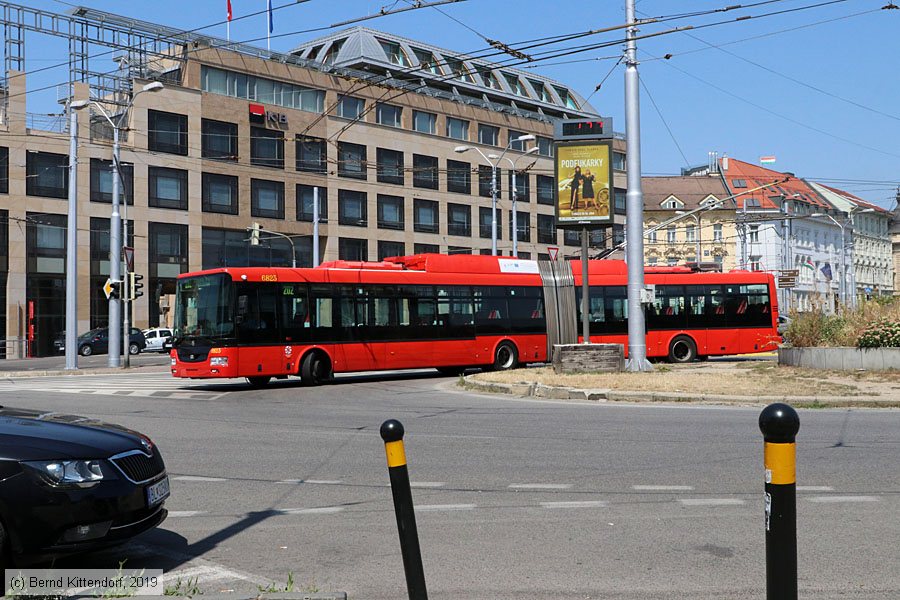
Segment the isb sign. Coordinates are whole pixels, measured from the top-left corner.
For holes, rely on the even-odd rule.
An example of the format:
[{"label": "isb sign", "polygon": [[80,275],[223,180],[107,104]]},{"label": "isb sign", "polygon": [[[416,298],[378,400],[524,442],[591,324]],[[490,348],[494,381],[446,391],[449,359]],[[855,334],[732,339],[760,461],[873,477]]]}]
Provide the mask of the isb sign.
[{"label": "isb sign", "polygon": [[268,111],[263,105],[252,103],[249,106],[250,123],[278,126],[287,126],[288,123],[287,114],[278,112]]}]

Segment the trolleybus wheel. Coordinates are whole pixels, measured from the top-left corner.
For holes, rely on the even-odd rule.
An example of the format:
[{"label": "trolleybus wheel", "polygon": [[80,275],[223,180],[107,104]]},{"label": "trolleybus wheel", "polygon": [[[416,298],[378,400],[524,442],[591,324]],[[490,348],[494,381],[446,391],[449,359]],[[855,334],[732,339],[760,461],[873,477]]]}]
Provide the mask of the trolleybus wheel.
[{"label": "trolleybus wheel", "polygon": [[436,367],[437,371],[443,375],[448,376],[457,376],[461,374],[465,371],[465,367],[455,366],[457,367]]},{"label": "trolleybus wheel", "polygon": [[307,354],[302,361],[300,373],[303,384],[310,386],[320,385],[330,380],[332,376],[330,364],[328,358],[319,352],[314,351]]},{"label": "trolleybus wheel", "polygon": [[493,370],[507,370],[516,368],[518,365],[518,352],[516,346],[512,343],[508,341],[504,341],[499,344],[496,350],[493,366]]},{"label": "trolleybus wheel", "polygon": [[251,387],[258,389],[263,388],[269,383],[271,377],[267,376],[256,376],[252,377],[246,377]]},{"label": "trolleybus wheel", "polygon": [[673,363],[688,363],[694,361],[697,357],[697,350],[696,343],[690,337],[683,335],[675,337],[670,344],[669,353],[669,361]]}]

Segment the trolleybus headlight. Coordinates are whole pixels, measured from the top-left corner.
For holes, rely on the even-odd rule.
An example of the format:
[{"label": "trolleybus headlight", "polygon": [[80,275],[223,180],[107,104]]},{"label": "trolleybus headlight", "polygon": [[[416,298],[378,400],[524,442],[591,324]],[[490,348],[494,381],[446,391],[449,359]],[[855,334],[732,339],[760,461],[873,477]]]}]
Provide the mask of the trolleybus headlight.
[{"label": "trolleybus headlight", "polygon": [[228,356],[220,356],[218,357],[210,357],[210,366],[216,367],[216,366],[220,367],[224,367],[228,366]]}]

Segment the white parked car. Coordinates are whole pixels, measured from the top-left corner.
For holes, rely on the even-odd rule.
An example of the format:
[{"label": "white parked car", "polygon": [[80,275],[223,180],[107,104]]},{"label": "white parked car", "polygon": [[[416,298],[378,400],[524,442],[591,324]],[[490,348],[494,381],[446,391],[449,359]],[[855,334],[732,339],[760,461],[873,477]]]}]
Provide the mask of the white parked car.
[{"label": "white parked car", "polygon": [[171,337],[173,333],[171,329],[165,328],[151,328],[151,329],[142,330],[146,340],[146,345],[145,352],[163,352],[164,350],[163,345],[167,338]]}]

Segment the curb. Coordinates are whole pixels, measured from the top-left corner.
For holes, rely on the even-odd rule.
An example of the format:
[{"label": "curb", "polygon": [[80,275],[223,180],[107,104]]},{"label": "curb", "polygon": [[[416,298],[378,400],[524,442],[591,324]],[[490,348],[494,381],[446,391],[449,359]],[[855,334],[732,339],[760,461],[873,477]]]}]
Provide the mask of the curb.
[{"label": "curb", "polygon": [[729,405],[765,405],[776,402],[783,402],[799,408],[841,408],[845,407],[866,408],[900,408],[900,400],[861,399],[841,397],[793,396],[733,396],[708,394],[613,390],[607,389],[585,389],[562,386],[550,386],[534,382],[506,383],[477,381],[474,375],[467,375],[457,386],[476,391],[546,399],[591,402],[685,403]]},{"label": "curb", "polygon": [[[236,600],[347,600],[347,594],[344,592],[314,593],[292,592],[276,592],[274,593],[267,593],[247,594],[243,593],[223,594],[202,594],[202,596],[193,596],[194,600]],[[151,596],[134,595],[136,596],[127,596],[128,600],[160,600],[161,595]],[[96,600],[98,596],[83,596],[75,595],[68,597],[77,600],[85,600],[89,599]],[[176,598],[190,598],[182,596],[173,596]]]}]

